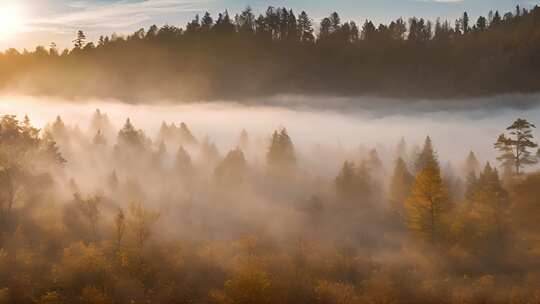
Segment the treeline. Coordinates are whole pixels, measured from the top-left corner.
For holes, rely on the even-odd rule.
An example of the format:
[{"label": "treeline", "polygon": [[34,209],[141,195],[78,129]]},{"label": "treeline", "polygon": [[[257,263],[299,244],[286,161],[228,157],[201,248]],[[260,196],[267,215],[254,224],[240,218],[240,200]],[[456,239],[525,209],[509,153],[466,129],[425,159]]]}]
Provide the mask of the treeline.
[{"label": "treeline", "polygon": [[233,17],[227,11],[214,17],[207,13],[196,17],[184,27],[168,25],[139,30],[129,36],[101,36],[97,42],[88,42],[84,33],[79,31],[72,49],[60,52],[53,42],[48,49],[41,46],[32,52],[9,50],[0,55],[0,84],[5,90],[16,89],[28,93],[83,97],[89,96],[122,98],[128,101],[151,101],[155,99],[239,99],[280,94],[307,94],[348,95],[369,94],[396,97],[463,97],[516,92],[536,92],[540,87],[537,72],[540,65],[540,8],[536,5],[531,11],[518,6],[514,12],[503,14],[496,11],[472,21],[467,13],[454,22],[441,20],[431,21],[420,18],[398,19],[387,24],[377,25],[368,20],[360,24],[353,21],[343,21],[336,12],[321,20],[319,29],[315,31],[314,22],[305,11],[298,14],[289,9],[269,7],[265,13],[257,16],[248,8]]},{"label": "treeline", "polygon": [[[115,130],[107,115],[97,110],[92,118],[89,130],[67,125],[60,116],[41,131],[32,126],[28,117],[21,121],[13,116],[3,116],[0,125],[0,303],[287,303],[347,304],[352,303],[536,303],[538,299],[540,228],[538,224],[540,173],[523,169],[538,162],[532,123],[519,118],[496,141],[495,146],[500,152],[500,165],[480,162],[472,151],[457,170],[441,166],[433,141],[428,136],[422,147],[411,149],[403,139],[392,153],[393,162],[385,162],[377,149],[352,153],[335,175],[329,177],[313,175],[286,129],[276,130],[262,146],[243,130],[234,149],[223,156],[210,138],[198,139],[185,123],[163,123],[157,137],[153,139],[127,119],[120,131]],[[320,163],[329,161],[329,157],[320,157]]]}]

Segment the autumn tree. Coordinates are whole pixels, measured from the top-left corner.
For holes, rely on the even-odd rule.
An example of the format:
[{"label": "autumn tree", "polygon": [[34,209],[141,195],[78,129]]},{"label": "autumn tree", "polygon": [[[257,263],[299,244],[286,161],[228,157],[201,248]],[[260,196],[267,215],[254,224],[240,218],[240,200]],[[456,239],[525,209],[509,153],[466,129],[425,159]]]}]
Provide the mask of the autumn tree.
[{"label": "autumn tree", "polygon": [[120,207],[115,217],[116,238],[115,239],[116,246],[118,249],[121,245],[122,241],[124,237],[126,226],[126,220],[124,212]]},{"label": "autumn tree", "polygon": [[410,173],[404,160],[400,156],[396,161],[392,177],[391,177],[389,193],[389,198],[392,211],[405,218],[405,203],[406,199],[410,196],[411,188],[414,181],[414,176]]},{"label": "autumn tree", "polygon": [[217,180],[219,184],[234,185],[238,185],[242,183],[246,177],[247,170],[247,166],[244,153],[238,148],[229,152],[226,156],[216,168],[214,173]]},{"label": "autumn tree", "polygon": [[478,184],[472,196],[472,202],[473,210],[481,217],[484,228],[483,230],[487,233],[489,232],[496,237],[496,241],[500,242],[504,235],[506,223],[508,222],[509,200],[508,194],[502,186],[497,170],[491,167],[491,166],[488,162],[478,180]]},{"label": "autumn tree", "polygon": [[206,137],[202,142],[200,146],[201,159],[203,160],[205,164],[211,165],[213,166],[220,158],[219,150],[218,149],[214,142],[208,137]]},{"label": "autumn tree", "polygon": [[244,129],[243,129],[240,134],[238,142],[238,147],[244,151],[246,151],[249,147],[249,137],[248,132]]},{"label": "autumn tree", "polygon": [[105,146],[107,143],[107,141],[100,129],[99,129],[95,135],[92,140],[92,143],[96,146]]},{"label": "autumn tree", "polygon": [[91,230],[91,238],[93,242],[97,241],[98,237],[98,233],[97,229],[98,223],[101,213],[100,207],[102,203],[103,199],[100,195],[97,195],[86,198],[83,198],[79,193],[75,193],[74,196],[76,202],[79,209],[83,215],[87,220],[90,226]]},{"label": "autumn tree", "polygon": [[26,116],[22,124],[15,116],[7,115],[0,118],[0,213],[0,217],[10,212],[26,184],[35,179],[33,177],[42,172],[35,172],[39,168],[53,167],[65,163],[65,160],[60,153],[54,139],[46,133],[41,136],[39,130],[31,126],[30,120]]},{"label": "autumn tree", "polygon": [[535,155],[531,154],[530,149],[537,148],[538,144],[533,141],[534,137],[532,134],[532,130],[536,126],[524,119],[519,118],[512,125],[507,128],[509,132],[509,136],[505,135],[504,133],[499,136],[494,146],[500,152],[500,156],[497,159],[501,162],[503,166],[513,166],[516,174],[520,174],[520,170],[526,166],[536,164],[538,161]]},{"label": "autumn tree", "polygon": [[180,125],[179,130],[179,138],[181,143],[187,145],[196,144],[197,140],[188,127],[186,123],[182,122]]},{"label": "autumn tree", "polygon": [[122,128],[119,132],[117,141],[119,146],[123,148],[141,149],[145,149],[148,145],[149,140],[145,136],[143,131],[135,129],[129,117]]},{"label": "autumn tree", "polygon": [[415,171],[417,172],[421,172],[425,166],[429,163],[431,163],[438,164],[437,157],[437,156],[433,148],[432,140],[428,135],[425,140],[423,148],[419,155],[417,157],[415,163]]},{"label": "autumn tree", "polygon": [[273,133],[269,148],[267,154],[267,163],[269,168],[278,170],[290,170],[295,166],[296,162],[296,158],[294,146],[290,137],[286,129],[282,127],[281,129]]},{"label": "autumn tree", "polygon": [[353,162],[345,161],[335,180],[335,186],[338,197],[349,202],[361,201],[366,202],[370,202],[373,197],[374,191],[376,186],[372,178],[370,169],[365,162],[361,162],[359,166],[355,166]]},{"label": "autumn tree", "polygon": [[407,214],[407,220],[410,228],[417,233],[424,239],[434,245],[440,242],[444,235],[445,218],[449,209],[448,193],[442,180],[440,169],[437,161],[430,141],[428,136],[422,155],[422,164],[421,169],[417,175],[411,189],[411,193],[406,202]]},{"label": "autumn tree", "polygon": [[106,113],[102,113],[100,109],[96,109],[93,115],[92,116],[90,123],[90,132],[93,133],[101,132],[101,133],[105,139],[110,139],[110,135],[111,136],[113,131],[113,127],[111,123],[107,114]]},{"label": "autumn tree", "polygon": [[180,146],[176,154],[175,162],[175,166],[178,171],[182,174],[184,174],[189,173],[192,169],[193,168],[191,156],[189,154],[184,148],[183,146]]},{"label": "autumn tree", "polygon": [[480,163],[477,158],[474,152],[470,151],[465,161],[464,167],[463,168],[465,176],[467,176],[472,173],[476,175],[480,172]]},{"label": "autumn tree", "polygon": [[131,202],[129,206],[129,210],[130,218],[127,224],[130,226],[135,238],[137,248],[140,252],[143,248],[149,238],[151,237],[152,227],[159,218],[160,217],[159,213],[147,209],[139,202]]}]

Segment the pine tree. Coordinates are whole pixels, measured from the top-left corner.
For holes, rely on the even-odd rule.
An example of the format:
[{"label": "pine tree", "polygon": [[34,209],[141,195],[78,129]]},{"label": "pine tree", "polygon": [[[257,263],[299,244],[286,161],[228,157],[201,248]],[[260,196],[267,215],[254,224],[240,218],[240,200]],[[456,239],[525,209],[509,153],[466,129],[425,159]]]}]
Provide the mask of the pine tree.
[{"label": "pine tree", "polygon": [[537,143],[533,142],[534,137],[532,134],[532,130],[536,126],[524,119],[517,119],[512,125],[507,128],[511,137],[507,137],[505,134],[501,134],[494,145],[495,147],[501,154],[497,159],[502,162],[503,166],[513,165],[515,169],[515,174],[520,174],[520,170],[527,165],[532,165],[538,162],[536,155],[532,155],[529,149],[535,148],[539,147]]},{"label": "pine tree", "polygon": [[359,201],[364,202],[370,202],[373,197],[375,186],[369,169],[365,162],[360,163],[360,165],[356,166],[351,162],[345,161],[338,175],[335,180],[336,193],[339,198],[348,202],[355,202]]},{"label": "pine tree", "polygon": [[295,150],[291,138],[290,138],[286,129],[282,127],[282,129],[273,133],[269,149],[267,153],[267,162],[268,166],[272,169],[283,170],[290,170],[295,166],[296,162]]},{"label": "pine tree", "polygon": [[338,196],[345,198],[349,198],[353,197],[357,189],[356,184],[356,175],[355,168],[353,162],[345,161],[338,175],[335,180],[335,183]]},{"label": "pine tree", "polygon": [[402,158],[404,161],[407,157],[407,144],[404,138],[402,137],[396,147],[396,157],[398,158]]},{"label": "pine tree", "polygon": [[423,238],[432,244],[436,244],[440,242],[444,234],[444,224],[446,215],[449,208],[448,194],[441,177],[440,169],[431,146],[431,142],[428,137],[423,154],[425,158],[421,167],[422,168],[417,175],[411,189],[411,194],[406,202],[407,212],[407,220],[410,228],[417,233]]},{"label": "pine tree", "polygon": [[75,40],[73,40],[74,46],[75,49],[80,50],[84,47],[86,39],[86,36],[82,30],[80,30],[77,32],[77,36]]},{"label": "pine tree", "polygon": [[389,198],[392,211],[398,214],[403,217],[405,216],[405,210],[404,206],[406,200],[410,195],[411,188],[414,181],[414,177],[409,171],[405,162],[400,156],[396,161],[394,171],[390,183]]},{"label": "pine tree", "polygon": [[243,150],[246,151],[249,147],[249,136],[246,130],[244,129],[243,129],[240,134],[240,136],[238,142],[238,147]]},{"label": "pine tree", "polygon": [[482,218],[483,231],[486,233],[491,233],[496,236],[498,241],[499,241],[503,238],[506,224],[509,204],[508,194],[502,186],[497,170],[491,167],[491,166],[488,162],[478,180],[477,186],[472,196],[472,201],[473,211]]},{"label": "pine tree", "polygon": [[304,43],[312,43],[314,40],[314,31],[312,23],[312,20],[310,19],[305,11],[302,11],[298,17],[298,28],[300,36],[300,41]]},{"label": "pine tree", "polygon": [[146,148],[147,140],[142,130],[136,130],[128,117],[123,127],[118,134],[118,144],[123,147],[128,147],[137,149],[141,149]]},{"label": "pine tree", "polygon": [[368,168],[372,172],[380,174],[383,168],[383,166],[382,162],[379,157],[378,153],[376,149],[372,149],[369,153],[366,162],[366,164]]},{"label": "pine tree", "polygon": [[415,168],[416,172],[421,172],[425,166],[429,163],[438,164],[436,153],[434,151],[431,138],[428,135],[425,140],[423,148],[419,155],[417,157],[415,164]]},{"label": "pine tree", "polygon": [[95,136],[93,137],[92,142],[95,146],[104,146],[108,143],[107,142],[101,131],[102,130],[98,130]]},{"label": "pine tree", "polygon": [[182,173],[189,173],[192,169],[192,160],[190,156],[183,146],[180,146],[178,150],[176,155],[175,166],[178,171]]},{"label": "pine tree", "polygon": [[230,151],[217,167],[216,166],[215,172],[215,176],[219,184],[234,185],[238,185],[242,184],[246,177],[247,165],[244,154],[238,147],[237,149]]},{"label": "pine tree", "polygon": [[187,125],[183,121],[180,125],[179,135],[181,144],[187,144],[185,145],[195,144],[197,143],[197,139],[195,137],[191,132]]}]

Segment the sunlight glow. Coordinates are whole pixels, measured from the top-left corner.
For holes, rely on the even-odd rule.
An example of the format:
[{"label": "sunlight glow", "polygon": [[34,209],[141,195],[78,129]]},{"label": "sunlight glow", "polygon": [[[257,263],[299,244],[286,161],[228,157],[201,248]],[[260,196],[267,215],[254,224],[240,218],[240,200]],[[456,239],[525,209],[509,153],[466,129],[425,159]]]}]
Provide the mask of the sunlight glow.
[{"label": "sunlight glow", "polygon": [[0,3],[0,41],[7,40],[21,30],[23,26],[23,21],[22,10],[20,6],[14,3],[10,3],[4,4]]}]

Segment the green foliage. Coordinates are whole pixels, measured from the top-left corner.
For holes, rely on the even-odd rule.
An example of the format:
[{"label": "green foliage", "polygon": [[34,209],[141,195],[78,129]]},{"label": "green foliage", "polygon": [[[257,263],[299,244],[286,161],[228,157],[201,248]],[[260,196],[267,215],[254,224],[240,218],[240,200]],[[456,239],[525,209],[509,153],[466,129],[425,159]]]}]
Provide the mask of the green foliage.
[{"label": "green foliage", "polygon": [[515,166],[515,174],[519,174],[521,169],[525,166],[535,164],[538,162],[536,155],[532,155],[529,149],[535,148],[539,147],[537,143],[533,142],[534,137],[532,134],[532,130],[536,126],[524,119],[517,119],[512,125],[507,128],[511,137],[507,137],[505,134],[501,134],[498,138],[495,144],[495,148],[498,149],[501,154],[497,159],[503,163],[503,166]]}]

